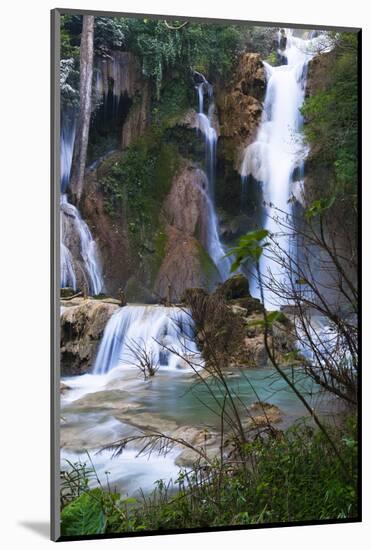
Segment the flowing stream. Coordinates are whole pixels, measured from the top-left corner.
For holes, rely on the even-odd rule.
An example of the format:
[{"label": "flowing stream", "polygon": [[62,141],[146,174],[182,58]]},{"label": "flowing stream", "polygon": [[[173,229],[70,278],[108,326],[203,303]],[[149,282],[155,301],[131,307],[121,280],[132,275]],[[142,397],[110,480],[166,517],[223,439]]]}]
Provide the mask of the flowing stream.
[{"label": "flowing stream", "polygon": [[[264,103],[262,121],[255,141],[246,148],[241,168],[242,185],[247,186],[249,175],[262,184],[266,215],[265,228],[272,234],[282,254],[294,258],[296,253],[295,236],[282,229],[281,224],[287,216],[291,216],[291,204],[289,200],[292,193],[300,197],[303,181],[294,181],[294,175],[299,174],[303,179],[304,163],[309,148],[304,144],[301,130],[303,121],[300,109],[304,100],[308,61],[313,57],[316,43],[319,37],[305,39],[294,36],[292,30],[286,28],[285,33],[287,40],[285,48],[277,50],[285,64],[276,67],[264,62],[267,81],[267,88]],[[268,249],[260,259],[260,269],[263,281],[272,277],[280,284],[285,284],[287,276],[282,267],[277,264]],[[268,307],[277,306],[277,297],[264,287],[264,299]],[[261,298],[255,273],[250,284],[253,295]]]},{"label": "flowing stream", "polygon": [[[217,133],[213,124],[213,117],[215,117],[215,108],[213,100],[213,87],[199,72],[199,76],[203,79],[197,86],[198,104],[198,111],[197,115],[198,123],[198,127],[204,137],[205,144],[206,166],[206,173],[208,180],[207,198],[208,230],[208,237],[207,250],[210,256],[217,268],[222,281],[227,280],[230,275],[231,258],[225,256],[226,252],[219,238],[219,230],[217,216],[215,210],[214,196],[217,142],[218,138]],[[208,99],[208,111],[206,115],[204,109],[204,96],[206,95]]]},{"label": "flowing stream", "polygon": [[[87,450],[91,456],[100,480],[105,483],[107,471],[110,484],[124,494],[136,494],[140,487],[145,493],[153,490],[157,479],[176,480],[180,468],[179,457],[184,449],[177,447],[164,457],[152,453],[150,457],[138,455],[140,446],[134,443],[127,446],[119,457],[113,459],[111,450],[100,451],[102,447],[125,437],[141,434],[143,430],[151,430],[169,434],[176,433],[186,439],[191,430],[219,430],[220,418],[215,412],[215,398],[223,402],[224,388],[211,381],[214,397],[199,379],[197,373],[204,365],[194,340],[194,326],[188,312],[176,307],[130,305],[119,309],[111,317],[106,326],[99,348],[93,372],[80,376],[65,377],[61,381],[69,388],[61,397],[61,466],[66,467],[66,461],[89,463]],[[235,370],[228,373],[230,390],[239,396],[239,407],[249,406],[259,398],[276,405],[282,410],[283,416],[277,427],[285,428],[307,412],[283,380],[270,367],[261,369]],[[301,370],[293,369],[288,372],[316,409],[320,408],[324,414],[330,409],[313,383]],[[150,353],[158,369],[154,376],[144,379],[138,365],[135,342]]]}]

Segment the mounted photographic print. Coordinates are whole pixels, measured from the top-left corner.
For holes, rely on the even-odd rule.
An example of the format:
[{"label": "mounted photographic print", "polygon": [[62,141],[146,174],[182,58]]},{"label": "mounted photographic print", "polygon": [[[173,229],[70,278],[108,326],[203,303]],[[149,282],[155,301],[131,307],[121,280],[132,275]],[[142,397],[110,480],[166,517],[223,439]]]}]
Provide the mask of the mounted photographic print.
[{"label": "mounted photographic print", "polygon": [[361,521],[359,439],[360,427],[359,324],[359,202],[360,30],[270,23],[214,20],[59,9],[52,12],[52,474],[52,539],[64,540]]}]

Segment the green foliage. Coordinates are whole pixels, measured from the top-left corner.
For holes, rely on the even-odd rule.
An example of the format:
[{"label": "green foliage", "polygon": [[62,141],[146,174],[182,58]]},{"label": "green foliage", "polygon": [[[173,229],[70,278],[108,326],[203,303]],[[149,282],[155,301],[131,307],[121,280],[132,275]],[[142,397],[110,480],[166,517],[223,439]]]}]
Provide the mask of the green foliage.
[{"label": "green foliage", "polygon": [[77,59],[79,58],[80,34],[81,34],[81,19],[80,17],[76,19],[76,16],[62,15],[60,22],[60,28],[61,50],[60,55],[62,59],[72,58]]},{"label": "green foliage", "polygon": [[235,272],[245,261],[251,259],[257,262],[261,256],[265,247],[269,246],[268,242],[260,243],[269,236],[269,232],[264,229],[261,229],[247,233],[240,238],[237,246],[233,247],[228,253],[227,256],[235,256],[235,259],[231,267],[231,272]]},{"label": "green foliage", "polygon": [[154,491],[141,499],[120,499],[100,489],[90,491],[67,506],[62,513],[62,533],[71,535],[104,532],[108,533],[150,530],[201,528],[217,526],[291,522],[351,518],[357,516],[357,420],[352,416],[340,427],[327,428],[340,453],[346,469],[344,470],[327,439],[322,433],[305,423],[297,424],[284,433],[278,432],[264,438],[258,438],[245,444],[242,451],[249,468],[244,468],[240,462],[223,464],[217,460],[206,470],[196,466],[192,472],[181,471],[175,483],[177,490],[159,480]]},{"label": "green foliage", "polygon": [[99,53],[104,55],[107,52],[112,49],[117,49],[125,47],[126,42],[129,31],[126,18],[122,17],[95,17],[94,34],[94,48],[99,51]]},{"label": "green foliage", "polygon": [[321,84],[321,88],[304,102],[302,112],[306,119],[305,130],[308,141],[315,146],[317,161],[330,167],[333,175],[332,185],[327,185],[323,192],[329,195],[346,196],[354,202],[357,192],[357,161],[358,139],[358,86],[357,63],[357,33],[338,33],[333,35],[334,49],[330,54],[332,63],[331,70]]},{"label": "green foliage", "polygon": [[286,318],[284,314],[280,311],[272,311],[268,313],[267,313],[265,319],[261,320],[252,321],[247,324],[250,326],[266,326],[271,327],[274,323],[278,322],[282,322],[286,321]]},{"label": "green foliage", "polygon": [[174,71],[171,79],[165,81],[161,96],[159,100],[154,102],[154,105],[152,111],[152,125],[156,130],[160,132],[167,128],[175,125],[186,111],[192,104],[192,99],[194,98],[189,97],[189,85],[184,80],[183,75]]},{"label": "green foliage", "polygon": [[100,489],[94,489],[82,494],[63,509],[61,515],[61,531],[63,536],[71,536],[86,535],[101,534],[105,532],[106,524],[106,519],[103,508],[104,492]]},{"label": "green foliage", "polygon": [[335,201],[335,197],[334,196],[324,199],[319,199],[312,202],[307,208],[305,212],[305,215],[308,220],[312,219],[317,216],[320,217],[324,215],[326,211],[331,208]]},{"label": "green foliage", "polygon": [[67,468],[61,471],[61,488],[60,492],[61,496],[61,503],[62,507],[71,501],[79,497],[88,490],[91,479],[95,477],[94,470],[83,462],[70,463],[67,459]]},{"label": "green foliage", "polygon": [[157,508],[143,518],[138,510],[138,519],[152,529],[200,527],[278,522],[307,521],[317,519],[335,519],[355,516],[357,512],[356,486],[357,472],[357,450],[355,425],[346,427],[346,435],[342,435],[340,431],[332,430],[333,434],[354,484],[350,483],[323,434],[303,425],[291,428],[287,433],[265,439],[260,439],[246,444],[246,456],[252,468],[248,475],[243,469],[232,471],[215,464],[215,476],[210,483],[205,483],[200,492],[197,481],[191,478],[176,497],[160,504]]},{"label": "green foliage", "polygon": [[[256,51],[263,51],[266,55],[272,48],[273,42],[271,29],[265,29],[258,27],[217,24],[211,24],[189,23],[178,30],[171,29],[161,20],[127,18],[125,22],[128,29],[127,48],[137,54],[142,61],[143,72],[155,82],[156,96],[158,100],[162,90],[162,84],[167,74],[175,69],[182,71],[186,75],[192,70],[196,70],[206,74],[212,80],[220,78],[227,79],[239,52],[247,48]],[[170,25],[174,27],[181,26],[178,22],[172,21]]]},{"label": "green foliage", "polygon": [[274,66],[278,64],[278,58],[277,53],[276,51],[272,51],[267,57],[266,60],[270,65]]},{"label": "green foliage", "polygon": [[124,220],[128,231],[128,235],[135,264],[139,266],[144,260],[146,265],[146,275],[152,282],[165,252],[166,238],[162,230],[162,224],[160,218],[160,213],[163,202],[170,189],[172,179],[178,169],[180,158],[176,148],[173,144],[165,143],[157,132],[152,132],[134,142],[122,155],[120,159],[112,166],[108,173],[99,183],[105,197],[105,208],[109,215],[120,223]]},{"label": "green foliage", "polygon": [[122,154],[121,159],[113,165],[108,175],[99,182],[106,197],[106,204],[108,212],[112,215],[122,212],[122,208],[129,202],[131,206],[127,213],[129,217],[129,228],[134,234],[143,224],[152,222],[152,216],[169,189],[172,177],[177,169],[179,160],[175,147],[158,141],[155,135],[151,134],[139,139]]},{"label": "green foliage", "polygon": [[69,31],[73,21],[73,16],[61,15],[61,22],[60,32],[61,44],[61,48],[60,55],[61,59],[60,64],[60,79],[61,99],[63,107],[76,106],[79,100],[79,45],[80,38]]}]

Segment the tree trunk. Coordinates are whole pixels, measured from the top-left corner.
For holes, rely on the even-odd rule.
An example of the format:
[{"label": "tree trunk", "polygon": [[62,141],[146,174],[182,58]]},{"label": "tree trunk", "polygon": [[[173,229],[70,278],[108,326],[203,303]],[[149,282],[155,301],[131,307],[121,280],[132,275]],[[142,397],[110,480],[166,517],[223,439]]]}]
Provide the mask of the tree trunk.
[{"label": "tree trunk", "polygon": [[88,142],[91,112],[92,92],[93,60],[94,20],[94,16],[83,16],[83,23],[80,50],[80,104],[79,113],[76,130],[76,135],[71,170],[70,187],[73,203],[78,204],[82,195]]}]

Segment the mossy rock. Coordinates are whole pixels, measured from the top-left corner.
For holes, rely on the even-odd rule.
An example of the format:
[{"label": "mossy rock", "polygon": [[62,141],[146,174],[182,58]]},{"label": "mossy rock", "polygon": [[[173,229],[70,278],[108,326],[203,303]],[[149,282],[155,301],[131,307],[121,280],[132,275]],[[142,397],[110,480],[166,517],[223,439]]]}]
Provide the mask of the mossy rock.
[{"label": "mossy rock", "polygon": [[263,312],[264,308],[262,304],[258,299],[257,299],[250,296],[229,300],[229,305],[235,305],[244,308],[246,312],[245,315],[250,315],[253,313],[258,313]]},{"label": "mossy rock", "polygon": [[244,275],[240,274],[236,274],[228,279],[223,283],[219,284],[214,293],[224,297],[227,300],[246,298],[251,298],[249,290],[249,283],[247,279]]},{"label": "mossy rock", "polygon": [[60,297],[63,298],[68,298],[76,294],[76,291],[72,288],[70,287],[60,288]]},{"label": "mossy rock", "polygon": [[220,279],[220,276],[217,268],[215,264],[208,253],[202,245],[198,242],[198,257],[200,264],[202,272],[205,278],[205,287],[209,290],[213,289]]},{"label": "mossy rock", "polygon": [[145,285],[142,284],[139,280],[134,277],[130,277],[126,284],[125,289],[125,296],[128,302],[135,302],[149,304],[154,304],[158,302],[156,298]]}]

